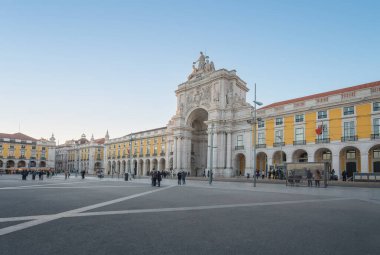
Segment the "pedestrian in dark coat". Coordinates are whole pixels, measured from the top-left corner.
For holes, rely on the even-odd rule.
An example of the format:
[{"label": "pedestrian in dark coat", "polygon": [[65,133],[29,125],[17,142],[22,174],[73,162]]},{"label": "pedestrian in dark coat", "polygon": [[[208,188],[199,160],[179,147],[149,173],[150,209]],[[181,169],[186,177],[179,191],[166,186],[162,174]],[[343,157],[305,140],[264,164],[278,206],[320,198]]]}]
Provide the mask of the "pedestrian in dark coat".
[{"label": "pedestrian in dark coat", "polygon": [[160,183],[162,179],[162,173],[159,171],[157,171],[157,186],[160,187]]},{"label": "pedestrian in dark coat", "polygon": [[182,185],[185,185],[186,184],[186,180],[187,172],[183,171],[182,170],[181,177],[182,181]]},{"label": "pedestrian in dark coat", "polygon": [[312,187],[312,174],[310,170],[310,169],[307,170],[307,174],[308,186],[311,187]]},{"label": "pedestrian in dark coat", "polygon": [[181,174],[180,170],[177,174],[178,181],[178,185],[181,185],[182,172]]}]

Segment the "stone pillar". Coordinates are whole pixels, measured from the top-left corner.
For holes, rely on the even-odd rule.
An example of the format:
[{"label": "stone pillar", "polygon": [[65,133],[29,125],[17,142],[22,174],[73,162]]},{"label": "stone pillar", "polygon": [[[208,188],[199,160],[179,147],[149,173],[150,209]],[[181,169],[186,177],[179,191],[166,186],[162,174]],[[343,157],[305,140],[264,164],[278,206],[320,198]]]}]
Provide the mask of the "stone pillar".
[{"label": "stone pillar", "polygon": [[226,169],[232,169],[232,163],[231,159],[232,155],[232,136],[230,131],[228,131],[227,134],[227,156]]},{"label": "stone pillar", "polygon": [[368,153],[362,153],[361,151],[361,173],[369,173],[369,166]]},{"label": "stone pillar", "polygon": [[339,153],[331,153],[333,154],[332,157],[332,169],[336,170],[335,171],[336,176],[337,175],[340,180],[341,178],[341,173],[342,169],[340,169],[340,164]]},{"label": "stone pillar", "polygon": [[218,169],[219,165],[218,164],[218,152],[220,144],[219,142],[218,144],[218,136],[217,132],[214,132],[213,136],[213,165],[214,173],[215,175],[219,175],[221,174],[219,170]]},{"label": "stone pillar", "polygon": [[211,131],[207,131],[208,137],[208,141],[207,146],[208,144],[207,151],[207,170],[209,170],[211,165],[210,163],[211,147]]},{"label": "stone pillar", "polygon": [[180,170],[182,169],[182,139],[183,139],[182,137],[178,137],[177,142],[177,169]]},{"label": "stone pillar", "polygon": [[173,171],[178,171],[176,170],[177,168],[177,143],[178,137],[175,136],[174,139],[174,143],[173,158]]}]

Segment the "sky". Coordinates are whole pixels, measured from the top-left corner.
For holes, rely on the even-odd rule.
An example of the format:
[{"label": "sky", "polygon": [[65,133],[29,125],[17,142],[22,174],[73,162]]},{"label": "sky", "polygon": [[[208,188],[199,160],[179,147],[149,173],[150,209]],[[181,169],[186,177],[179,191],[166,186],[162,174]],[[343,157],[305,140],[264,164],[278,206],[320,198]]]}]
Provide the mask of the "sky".
[{"label": "sky", "polygon": [[275,102],[380,80],[380,1],[303,0],[251,1],[236,0],[226,1],[195,0],[189,1],[161,0],[139,1],[29,0],[0,0],[0,133],[12,133],[21,132],[35,138],[49,138],[53,132],[59,144],[70,139],[79,139],[83,133],[89,137],[102,138],[108,129],[111,139],[131,133],[166,126],[176,110],[176,97],[174,92],[179,84],[185,82],[200,51],[206,52],[217,68],[235,69],[250,89],[247,96],[249,102],[253,101],[253,85],[257,83],[257,100],[263,102],[264,106]]}]

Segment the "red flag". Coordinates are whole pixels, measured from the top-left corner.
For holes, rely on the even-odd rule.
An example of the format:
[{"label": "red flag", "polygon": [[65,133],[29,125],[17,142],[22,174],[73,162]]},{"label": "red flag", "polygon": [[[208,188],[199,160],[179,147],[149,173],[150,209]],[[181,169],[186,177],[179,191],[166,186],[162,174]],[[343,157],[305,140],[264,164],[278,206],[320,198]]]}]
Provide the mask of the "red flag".
[{"label": "red flag", "polygon": [[323,125],[319,125],[317,129],[315,130],[317,135],[321,135],[323,132]]}]

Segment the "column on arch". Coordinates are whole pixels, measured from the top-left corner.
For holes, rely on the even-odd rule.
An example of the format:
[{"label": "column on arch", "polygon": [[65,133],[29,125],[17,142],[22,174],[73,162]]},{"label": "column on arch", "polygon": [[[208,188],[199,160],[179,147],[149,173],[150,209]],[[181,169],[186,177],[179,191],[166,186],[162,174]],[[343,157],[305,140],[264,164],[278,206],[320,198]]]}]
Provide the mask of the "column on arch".
[{"label": "column on arch", "polygon": [[176,171],[177,167],[177,142],[178,138],[176,135],[174,138],[174,144],[173,159],[173,170]]}]

